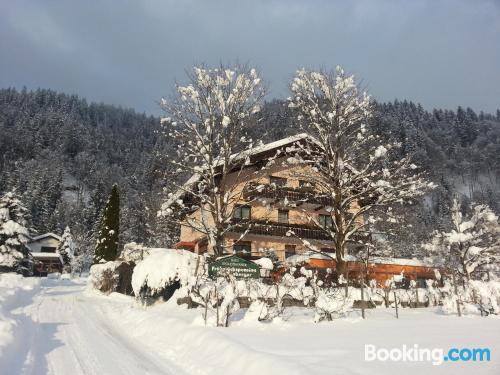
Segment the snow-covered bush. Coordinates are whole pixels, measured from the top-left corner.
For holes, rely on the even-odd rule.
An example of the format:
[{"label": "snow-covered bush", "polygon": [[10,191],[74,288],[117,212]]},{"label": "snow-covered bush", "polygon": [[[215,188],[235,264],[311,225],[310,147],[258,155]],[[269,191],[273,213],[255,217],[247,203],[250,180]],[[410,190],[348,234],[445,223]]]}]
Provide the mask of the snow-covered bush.
[{"label": "snow-covered bush", "polygon": [[324,320],[330,321],[336,318],[339,318],[344,316],[352,309],[353,299],[350,293],[346,295],[344,287],[338,287],[336,288],[320,288],[315,303],[315,322],[320,322]]},{"label": "snow-covered bush", "polygon": [[105,263],[92,265],[90,269],[88,284],[91,288],[98,290],[103,293],[108,294],[114,291],[118,284],[119,275],[115,272],[117,267],[122,263],[118,261],[111,261]]},{"label": "snow-covered bush", "polygon": [[[150,255],[135,267],[132,277],[132,287],[136,297],[140,297],[143,302],[147,302],[148,299],[162,296],[166,300],[171,297],[173,291],[181,285],[187,286],[191,278],[195,277],[196,268],[200,266],[201,259],[198,255],[185,250],[165,249],[155,249],[151,251]],[[176,286],[174,290],[170,290],[172,286]]]},{"label": "snow-covered bush", "polygon": [[454,315],[458,313],[458,307],[460,310],[460,314],[471,315],[481,315],[486,316],[492,314],[500,314],[500,282],[496,281],[484,281],[474,280],[456,287],[446,280],[444,287],[441,290],[443,294],[442,303],[442,313]]},{"label": "snow-covered bush", "polygon": [[103,293],[108,294],[115,292],[130,295],[132,294],[132,287],[131,283],[133,270],[135,266],[135,263],[122,261],[111,261],[106,263],[96,264],[92,266],[91,265],[88,283],[89,287],[98,290]]}]

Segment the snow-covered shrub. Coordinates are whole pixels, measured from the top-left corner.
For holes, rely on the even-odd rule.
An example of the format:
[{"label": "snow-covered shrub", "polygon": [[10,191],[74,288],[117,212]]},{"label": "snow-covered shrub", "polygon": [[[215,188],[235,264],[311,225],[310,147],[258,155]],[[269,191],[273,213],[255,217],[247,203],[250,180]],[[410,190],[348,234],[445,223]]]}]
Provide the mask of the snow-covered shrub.
[{"label": "snow-covered shrub", "polygon": [[247,290],[245,286],[247,280],[236,280],[233,274],[226,274],[214,280],[210,279],[205,275],[201,275],[191,280],[190,285],[188,289],[188,293],[192,301],[203,308],[202,314],[205,325],[212,325],[220,327],[225,327],[229,326],[230,318],[233,313],[239,310],[240,307],[238,299]]},{"label": "snow-covered shrub", "polygon": [[92,288],[98,290],[103,293],[108,294],[114,291],[118,284],[119,277],[115,270],[122,263],[119,261],[112,261],[104,263],[92,265],[90,269],[88,285]]},{"label": "snow-covered shrub", "polygon": [[341,287],[336,288],[320,288],[315,304],[315,322],[320,322],[324,320],[330,321],[336,318],[342,317],[346,315],[352,308],[353,300],[352,296],[349,292],[346,296],[345,288]]},{"label": "snow-covered shrub", "polygon": [[115,292],[130,295],[132,294],[132,284],[131,286],[132,273],[136,263],[121,261],[111,261],[108,262],[91,266],[90,271],[88,285],[92,288],[98,290],[103,293],[108,294]]},{"label": "snow-covered shrub", "polygon": [[450,315],[458,314],[457,302],[459,303],[460,313],[466,315],[481,315],[486,316],[492,314],[500,314],[500,282],[496,281],[482,281],[474,280],[455,288],[450,282],[445,282],[445,286],[441,290],[443,294],[442,303],[442,312]]},{"label": "snow-covered shrub", "polygon": [[500,314],[500,282],[496,281],[479,281],[475,280],[469,282],[469,286],[470,290],[469,297],[472,303],[475,305],[482,315],[496,314]]},{"label": "snow-covered shrub", "polygon": [[195,271],[201,260],[198,255],[185,250],[165,249],[155,249],[151,251],[150,255],[135,267],[132,277],[132,286],[135,296],[141,298],[143,304],[150,299],[155,299],[161,296],[166,300],[170,298],[175,290],[182,285],[187,286],[191,278],[195,277]]}]

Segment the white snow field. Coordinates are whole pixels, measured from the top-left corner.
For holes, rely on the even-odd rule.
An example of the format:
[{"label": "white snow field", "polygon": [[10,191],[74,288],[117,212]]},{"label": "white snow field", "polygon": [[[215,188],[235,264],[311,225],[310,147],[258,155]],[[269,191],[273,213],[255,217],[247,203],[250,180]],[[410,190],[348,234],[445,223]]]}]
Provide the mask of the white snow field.
[{"label": "white snow field", "polygon": [[[15,275],[0,275],[0,374],[112,374],[260,374],[426,374],[500,374],[500,318],[442,316],[437,309],[400,309],[400,319],[395,319],[393,309],[380,308],[368,311],[366,320],[360,319],[356,311],[351,317],[317,324],[312,322],[312,315],[306,309],[296,308],[288,310],[288,321],[276,320],[272,323],[256,322],[255,315],[242,310],[234,315],[230,328],[204,327],[200,310],[178,307],[174,300],[146,308],[137,305],[133,298],[117,294],[103,296],[87,290],[84,280],[23,279]],[[440,365],[424,362],[364,361],[364,344],[370,344],[389,349],[418,344],[420,348],[490,348],[491,361],[445,362]]]}]

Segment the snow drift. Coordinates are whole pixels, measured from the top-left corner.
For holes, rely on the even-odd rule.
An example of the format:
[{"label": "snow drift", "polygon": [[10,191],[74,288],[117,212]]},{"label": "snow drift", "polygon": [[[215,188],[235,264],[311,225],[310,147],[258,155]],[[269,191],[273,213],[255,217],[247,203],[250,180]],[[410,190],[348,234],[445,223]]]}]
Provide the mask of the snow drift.
[{"label": "snow drift", "polygon": [[20,332],[24,327],[17,321],[16,316],[11,314],[11,311],[26,303],[39,289],[40,279],[34,278],[25,278],[21,275],[10,273],[0,274],[0,358],[3,357],[5,349],[10,345],[12,345],[15,338],[20,336]]}]

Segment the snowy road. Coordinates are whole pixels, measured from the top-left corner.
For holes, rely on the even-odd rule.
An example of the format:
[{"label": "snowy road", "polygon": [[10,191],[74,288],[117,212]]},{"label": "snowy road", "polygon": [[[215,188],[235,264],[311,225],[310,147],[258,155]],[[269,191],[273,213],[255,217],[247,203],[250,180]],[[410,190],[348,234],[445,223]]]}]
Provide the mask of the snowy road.
[{"label": "snowy road", "polygon": [[26,316],[22,319],[27,322],[31,319],[31,330],[26,330],[30,336],[28,340],[24,358],[18,358],[17,370],[15,360],[8,373],[17,374],[128,374],[180,374],[185,373],[166,359],[143,347],[120,332],[100,308],[100,303],[93,303],[95,298],[84,293],[85,286],[68,282],[64,285],[51,280],[43,280],[41,292],[34,297],[32,304],[21,309],[18,314]]},{"label": "snowy road", "polygon": [[[461,318],[443,315],[438,308],[420,309],[401,309],[399,319],[395,319],[393,309],[378,308],[367,312],[367,319],[363,321],[355,311],[352,316],[331,323],[313,324],[311,312],[306,309],[289,309],[289,318],[268,324],[259,323],[251,314],[236,314],[229,329],[204,326],[200,310],[178,306],[175,300],[145,308],[137,305],[133,298],[115,293],[105,296],[85,290],[85,280],[42,280],[11,275],[0,275],[0,375],[60,374],[65,375],[178,374],[219,375],[223,374],[296,375],[315,374],[319,375],[344,374],[354,375],[397,374],[451,374],[500,375],[499,351],[500,319],[496,316],[486,318],[467,316]],[[492,354],[489,362],[446,362],[437,366],[428,361],[366,361],[364,357],[365,344],[374,345],[378,348],[400,348],[404,345],[438,349],[459,348],[489,348]]]}]

